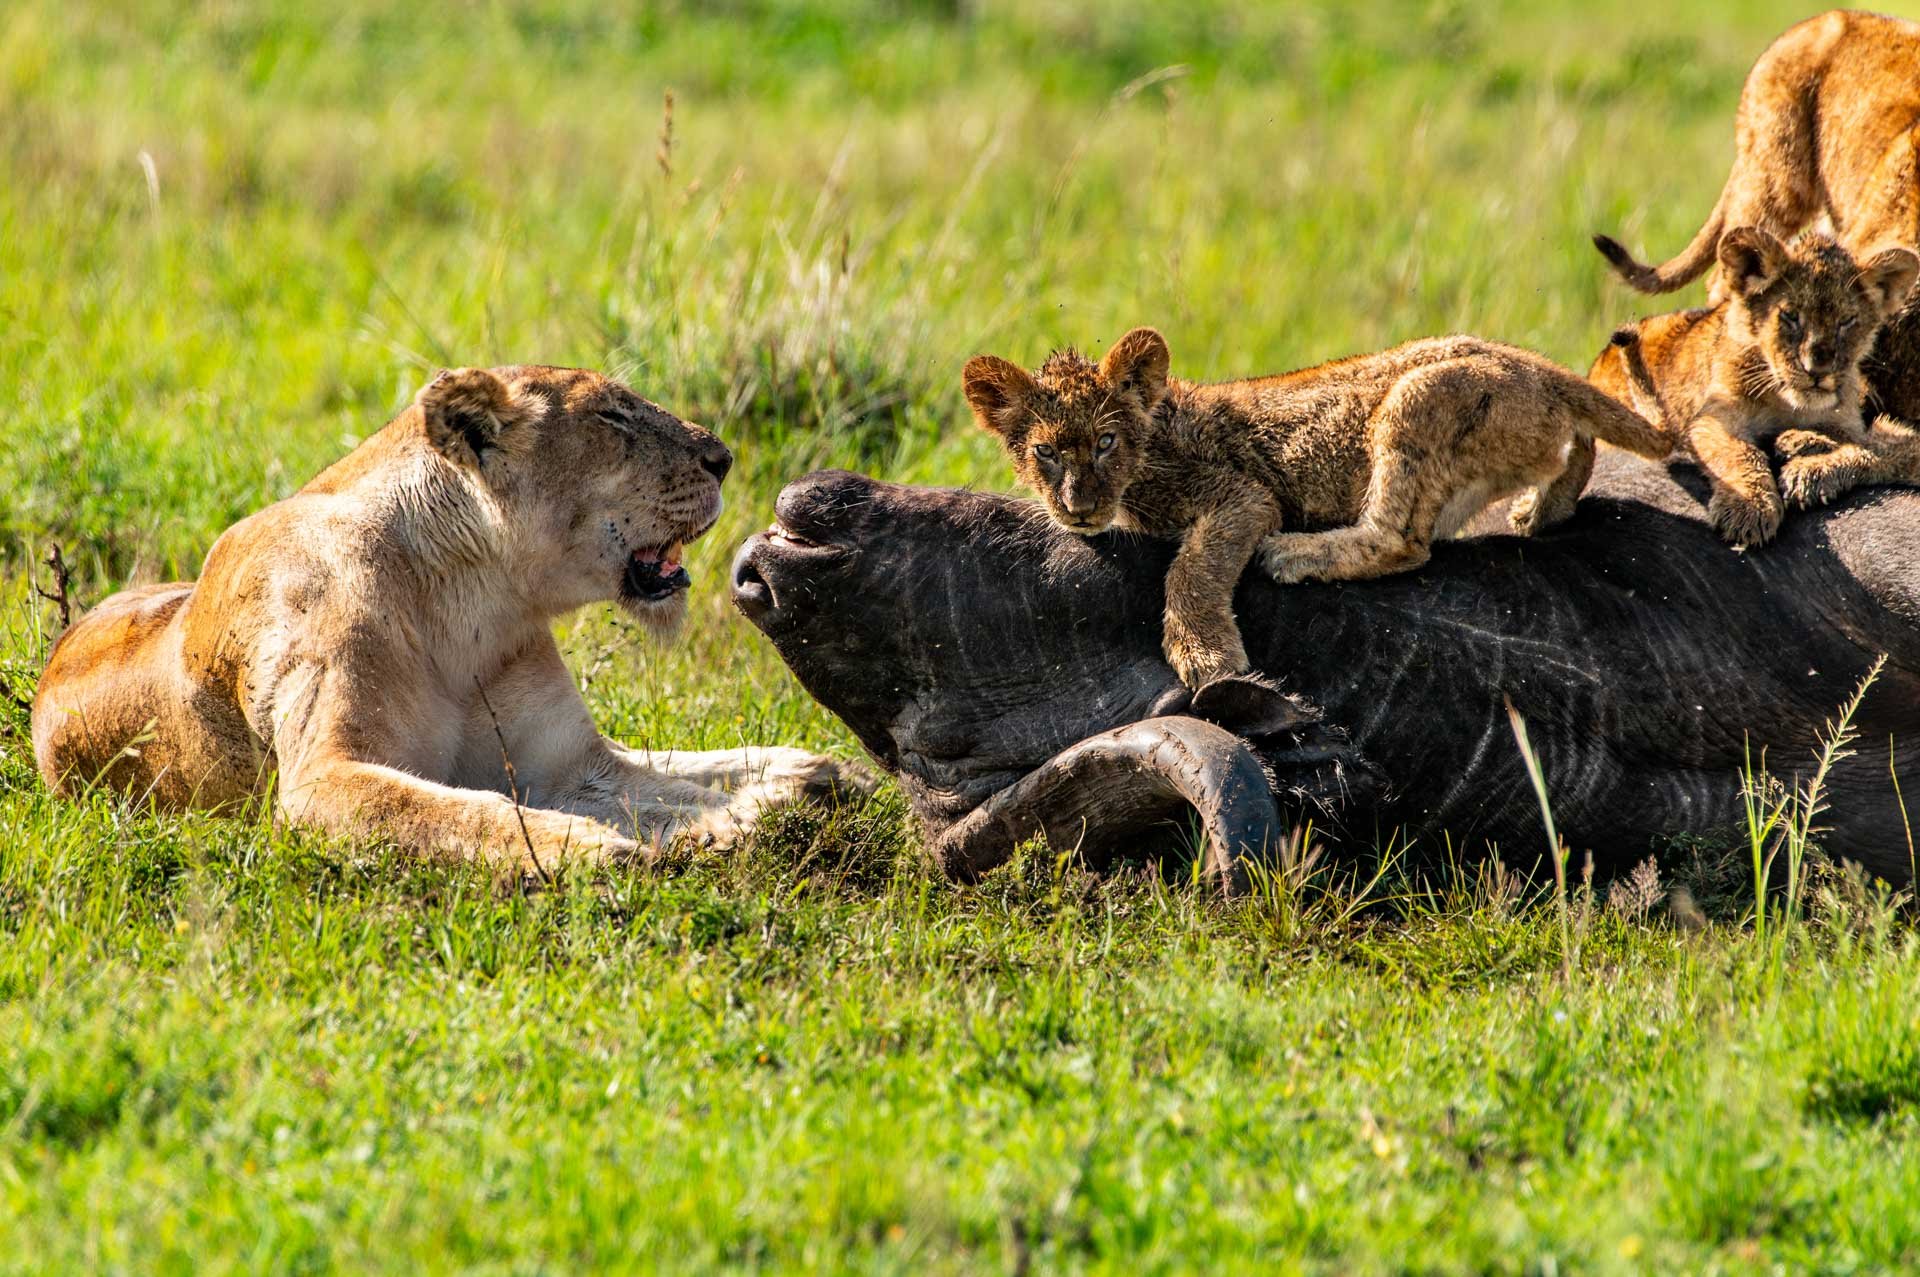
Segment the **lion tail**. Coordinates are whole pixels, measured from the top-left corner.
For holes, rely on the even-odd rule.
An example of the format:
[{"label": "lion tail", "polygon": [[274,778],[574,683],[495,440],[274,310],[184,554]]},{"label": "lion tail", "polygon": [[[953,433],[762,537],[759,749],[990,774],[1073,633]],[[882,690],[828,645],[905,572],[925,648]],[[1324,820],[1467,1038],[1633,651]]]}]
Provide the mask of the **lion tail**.
[{"label": "lion tail", "polygon": [[1732,181],[1730,177],[1707,221],[1680,254],[1657,266],[1649,266],[1637,260],[1616,240],[1604,234],[1593,235],[1594,246],[1630,286],[1642,293],[1656,294],[1674,291],[1691,282],[1709,269],[1716,261],[1719,241],[1723,232]]},{"label": "lion tail", "polygon": [[1570,378],[1567,390],[1572,427],[1577,433],[1596,438],[1616,447],[1656,460],[1666,459],[1672,451],[1672,438],[1662,427],[1664,415],[1658,408],[1658,397],[1639,351],[1636,333],[1630,348],[1623,348],[1636,400],[1640,401],[1643,385],[1650,397],[1645,401],[1655,405],[1655,419],[1651,420],[1586,381]]}]

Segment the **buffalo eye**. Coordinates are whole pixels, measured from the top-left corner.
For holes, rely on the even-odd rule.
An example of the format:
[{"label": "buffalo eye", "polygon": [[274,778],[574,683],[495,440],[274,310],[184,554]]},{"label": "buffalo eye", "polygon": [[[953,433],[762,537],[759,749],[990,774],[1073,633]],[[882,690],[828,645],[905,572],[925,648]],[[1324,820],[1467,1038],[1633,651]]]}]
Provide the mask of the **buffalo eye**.
[{"label": "buffalo eye", "polygon": [[1109,432],[1101,435],[1097,441],[1097,454],[1104,454],[1112,449],[1116,441],[1115,435]]}]

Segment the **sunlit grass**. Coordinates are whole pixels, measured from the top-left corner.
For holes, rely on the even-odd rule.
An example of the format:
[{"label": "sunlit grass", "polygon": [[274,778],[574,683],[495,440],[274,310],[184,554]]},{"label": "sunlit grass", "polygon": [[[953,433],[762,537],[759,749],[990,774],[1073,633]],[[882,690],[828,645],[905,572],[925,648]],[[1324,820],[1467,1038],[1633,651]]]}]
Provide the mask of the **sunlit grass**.
[{"label": "sunlit grass", "polygon": [[1755,832],[1674,848],[1615,884],[1521,873],[1541,847],[1336,856],[1306,834],[1236,903],[1193,889],[1177,863],[1096,878],[1041,847],[967,890],[930,872],[897,792],[854,810],[791,812],[740,853],[507,895],[479,875],[246,819],[157,815],[104,795],[56,803],[33,778],[24,711],[55,623],[29,582],[58,541],[84,605],[129,582],[190,575],[224,525],[287,493],[382,423],[438,365],[532,360],[601,366],[725,436],[739,455],[723,524],[690,553],[699,593],[686,639],[663,651],[605,612],[571,619],[560,637],[599,721],[635,744],[704,747],[775,741],[853,748],[723,600],[724,565],[787,478],[836,463],[912,482],[1013,486],[957,395],[960,363],[982,349],[1025,360],[1155,323],[1185,376],[1270,371],[1455,328],[1532,345],[1578,368],[1640,303],[1609,283],[1585,237],[1604,228],[1651,254],[1682,244],[1714,200],[1745,66],[1800,10],[1684,1],[1645,13],[1562,5],[866,5],[63,5],[23,0],[0,18],[0,830],[0,1270],[630,1269],[1564,1271],[1906,1270],[1920,1261],[1920,959],[1900,901],[1819,859],[1817,759],[1755,741]]}]

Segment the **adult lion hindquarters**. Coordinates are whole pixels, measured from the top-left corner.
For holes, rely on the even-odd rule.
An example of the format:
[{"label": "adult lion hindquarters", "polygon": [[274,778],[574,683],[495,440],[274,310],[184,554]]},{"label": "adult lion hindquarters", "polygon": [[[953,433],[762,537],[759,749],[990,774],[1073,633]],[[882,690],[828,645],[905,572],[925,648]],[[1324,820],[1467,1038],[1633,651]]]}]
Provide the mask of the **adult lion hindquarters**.
[{"label": "adult lion hindquarters", "polygon": [[[1785,239],[1826,215],[1842,245],[1859,254],[1887,244],[1920,245],[1920,24],[1872,13],[1835,10],[1800,23],[1781,35],[1757,60],[1744,83],[1736,117],[1736,157],[1714,210],[1681,254],[1657,266],[1642,264],[1612,237],[1597,235],[1594,244],[1633,288],[1650,294],[1681,288],[1714,265],[1723,232],[1752,225]],[[1729,280],[1717,279],[1711,295],[1716,302],[1728,297]]]},{"label": "adult lion hindquarters", "polygon": [[679,835],[732,840],[769,807],[848,779],[832,759],[792,749],[766,748],[653,756],[626,749],[596,731],[548,629],[553,618],[590,602],[614,600],[653,631],[669,635],[683,619],[688,578],[679,555],[716,520],[731,456],[718,439],[596,373],[536,366],[442,372],[399,417],[296,494],[241,521],[215,541],[198,582],[144,587],[111,597],[61,636],[41,681],[33,712],[34,751],[45,782],[66,794],[97,782],[174,807],[221,807],[271,791],[281,815],[337,833],[385,837],[416,847],[530,871],[657,846]]}]

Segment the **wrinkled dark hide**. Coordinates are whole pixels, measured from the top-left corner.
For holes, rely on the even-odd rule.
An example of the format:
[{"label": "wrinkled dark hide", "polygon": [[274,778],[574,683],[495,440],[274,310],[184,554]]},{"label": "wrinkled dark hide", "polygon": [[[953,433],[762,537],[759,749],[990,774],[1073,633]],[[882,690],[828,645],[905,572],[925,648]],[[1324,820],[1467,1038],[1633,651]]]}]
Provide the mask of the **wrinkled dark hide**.
[{"label": "wrinkled dark hide", "polygon": [[[1441,545],[1422,571],[1374,581],[1280,587],[1249,570],[1235,604],[1253,664],[1288,696],[1256,683],[1188,694],[1160,657],[1161,584],[1173,546],[1117,533],[1085,540],[1052,528],[1030,503],[993,495],[892,485],[837,471],[806,475],[781,493],[777,533],[750,538],[735,561],[735,599],[815,697],[844,720],[907,791],[944,866],[961,878],[983,872],[1032,832],[1079,842],[1094,860],[1196,810],[1209,838],[1209,872],[1232,888],[1234,855],[1257,854],[1301,818],[1361,843],[1399,832],[1425,848],[1498,846],[1512,859],[1542,850],[1540,818],[1502,703],[1512,698],[1545,762],[1556,819],[1566,841],[1607,867],[1632,863],[1661,835],[1723,832],[1742,818],[1739,773],[1749,748],[1782,777],[1808,770],[1822,728],[1881,652],[1890,660],[1859,715],[1860,751],[1833,775],[1825,845],[1894,880],[1908,878],[1908,837],[1889,771],[1889,744],[1906,792],[1920,793],[1920,491],[1867,489],[1828,511],[1789,517],[1778,543],[1747,555],[1727,549],[1702,521],[1703,489],[1692,474],[1609,455],[1572,521],[1533,540],[1496,535]],[[1245,793],[1254,768],[1266,775],[1273,809]]]}]

